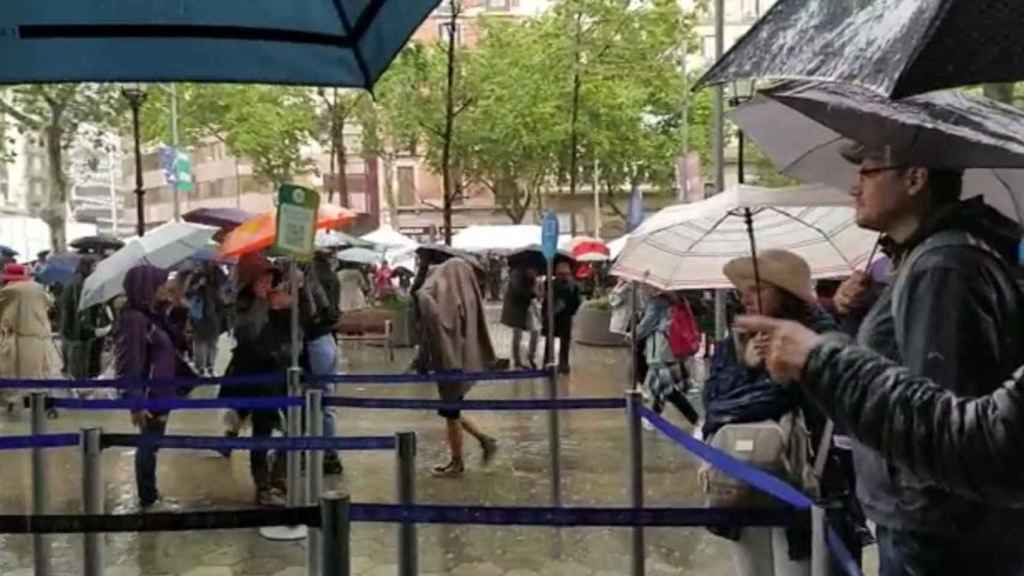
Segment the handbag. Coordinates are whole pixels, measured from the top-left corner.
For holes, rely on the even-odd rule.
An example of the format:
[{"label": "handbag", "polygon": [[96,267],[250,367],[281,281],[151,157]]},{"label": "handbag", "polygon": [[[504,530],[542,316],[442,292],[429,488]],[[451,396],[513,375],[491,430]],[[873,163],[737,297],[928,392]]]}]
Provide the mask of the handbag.
[{"label": "handbag", "polygon": [[[729,424],[722,427],[708,440],[708,444],[740,461],[773,475],[794,485],[812,498],[817,498],[820,492],[818,477],[812,459],[811,436],[800,410],[794,410],[783,416],[779,421],[769,420],[749,423]],[[698,480],[705,498],[706,507],[714,508],[750,508],[771,507],[783,505],[776,498],[704,462],[698,471]],[[827,451],[827,444],[823,441],[822,445]]]}]

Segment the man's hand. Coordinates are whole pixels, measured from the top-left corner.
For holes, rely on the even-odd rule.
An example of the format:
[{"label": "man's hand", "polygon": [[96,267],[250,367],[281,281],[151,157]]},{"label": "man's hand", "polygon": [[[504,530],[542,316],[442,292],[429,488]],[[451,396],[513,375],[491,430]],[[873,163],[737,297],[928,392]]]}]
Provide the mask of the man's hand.
[{"label": "man's hand", "polygon": [[845,316],[854,311],[858,311],[866,306],[865,297],[868,290],[871,284],[871,278],[864,271],[855,271],[850,277],[843,281],[837,290],[833,299],[833,303],[838,313]]},{"label": "man's hand", "polygon": [[778,320],[760,316],[741,316],[736,319],[736,325],[745,331],[758,333],[758,337],[750,343],[750,347],[763,350],[767,368],[773,379],[779,383],[797,382],[801,377],[810,352],[823,341],[824,337],[795,322]]},{"label": "man's hand", "polygon": [[131,411],[131,420],[133,425],[141,429],[152,419],[152,414],[145,410],[140,410],[136,411]]}]

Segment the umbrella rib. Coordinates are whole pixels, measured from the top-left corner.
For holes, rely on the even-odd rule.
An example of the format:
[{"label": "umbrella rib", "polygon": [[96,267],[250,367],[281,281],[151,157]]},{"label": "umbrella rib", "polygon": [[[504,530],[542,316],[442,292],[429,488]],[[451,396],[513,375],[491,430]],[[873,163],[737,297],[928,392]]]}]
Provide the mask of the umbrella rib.
[{"label": "umbrella rib", "polygon": [[718,220],[706,231],[698,238],[692,242],[685,252],[689,252],[693,250],[695,246],[701,242],[712,233],[727,219],[733,215],[730,210]]},{"label": "umbrella rib", "polygon": [[357,53],[352,38],[310,31],[232,26],[158,24],[33,24],[19,26],[18,31],[19,37],[23,39],[47,39],[140,38],[203,39],[281,42],[285,43],[350,47]]},{"label": "umbrella rib", "polygon": [[993,176],[1004,186],[1010,198],[1019,221],[1024,222],[1024,214],[1022,214],[1021,208],[1016,197],[1013,193],[1013,189],[997,170],[993,169],[992,172]]},{"label": "umbrella rib", "polygon": [[817,145],[804,152],[791,162],[787,164],[783,170],[783,172],[787,171],[795,165],[802,161],[807,157],[815,152],[832,144],[838,141],[846,140],[848,139],[840,135],[837,137]]},{"label": "umbrella rib", "polygon": [[[333,3],[346,33],[346,37],[351,44],[351,48],[358,67],[364,79],[364,87],[369,87],[370,83],[370,72],[358,42],[368,27],[368,23],[364,25],[365,16],[370,12],[370,22],[380,8],[382,0],[373,0],[367,8],[363,12],[357,25],[359,31],[354,31],[350,20],[341,3],[341,0],[333,0]],[[354,32],[358,32],[357,36]]]},{"label": "umbrella rib", "polygon": [[819,233],[825,240],[846,263],[852,269],[853,265],[843,252],[836,245],[832,240],[829,234],[822,229],[803,220],[795,217],[787,212],[774,207],[768,207],[773,211],[778,213],[794,221]]}]

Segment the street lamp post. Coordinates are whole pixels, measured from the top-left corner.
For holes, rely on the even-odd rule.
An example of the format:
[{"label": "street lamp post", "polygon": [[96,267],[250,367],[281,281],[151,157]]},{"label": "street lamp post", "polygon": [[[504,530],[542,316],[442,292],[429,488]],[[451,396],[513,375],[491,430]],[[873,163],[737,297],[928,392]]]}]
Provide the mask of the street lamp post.
[{"label": "street lamp post", "polygon": [[128,101],[132,114],[135,161],[135,192],[137,203],[137,236],[142,237],[145,232],[144,197],[141,146],[140,119],[140,111],[147,95],[140,85],[132,85],[122,89],[122,96]]}]

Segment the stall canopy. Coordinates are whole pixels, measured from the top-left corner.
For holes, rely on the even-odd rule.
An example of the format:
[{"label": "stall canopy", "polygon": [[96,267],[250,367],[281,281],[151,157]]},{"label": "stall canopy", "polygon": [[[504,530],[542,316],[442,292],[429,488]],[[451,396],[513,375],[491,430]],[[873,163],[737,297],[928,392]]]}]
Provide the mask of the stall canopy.
[{"label": "stall canopy", "polygon": [[458,249],[475,253],[493,252],[498,253],[506,253],[525,248],[541,242],[541,227],[534,225],[481,225],[479,226],[471,226],[461,231],[452,238],[452,246]]},{"label": "stall canopy", "polygon": [[389,227],[382,227],[361,237],[361,239],[369,242],[383,248],[391,250],[400,249],[407,249],[414,250],[420,244],[411,238],[400,233]]},{"label": "stall canopy", "polygon": [[105,82],[163,82],[167,81],[242,82],[371,88],[415,30],[438,4],[440,0],[142,0],[114,2],[107,0],[13,0],[0,11],[0,84],[96,81]]}]

